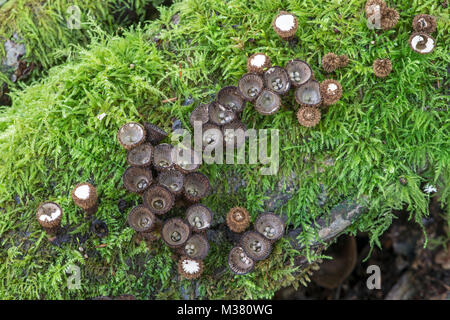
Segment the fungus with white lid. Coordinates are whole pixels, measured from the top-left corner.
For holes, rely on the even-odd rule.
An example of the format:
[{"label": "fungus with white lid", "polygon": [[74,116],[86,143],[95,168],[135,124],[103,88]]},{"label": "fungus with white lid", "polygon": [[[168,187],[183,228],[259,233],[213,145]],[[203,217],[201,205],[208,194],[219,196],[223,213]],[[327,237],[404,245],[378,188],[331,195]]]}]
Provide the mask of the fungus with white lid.
[{"label": "fungus with white lid", "polygon": [[247,69],[249,73],[263,73],[265,69],[270,68],[271,66],[271,62],[269,57],[263,53],[255,53],[248,58],[247,63]]},{"label": "fungus with white lid", "polygon": [[201,275],[203,271],[203,265],[202,261],[193,259],[186,257],[181,257],[178,263],[178,271],[180,275],[189,280],[199,278]]},{"label": "fungus with white lid", "polygon": [[285,40],[289,40],[293,38],[296,32],[298,27],[298,23],[297,19],[294,15],[290,13],[285,11],[281,11],[274,19],[272,24],[275,31],[281,38]]},{"label": "fungus with white lid", "polygon": [[84,210],[88,216],[96,212],[97,206],[98,197],[96,188],[91,184],[87,182],[83,182],[76,185],[72,191],[72,199],[76,205]]}]

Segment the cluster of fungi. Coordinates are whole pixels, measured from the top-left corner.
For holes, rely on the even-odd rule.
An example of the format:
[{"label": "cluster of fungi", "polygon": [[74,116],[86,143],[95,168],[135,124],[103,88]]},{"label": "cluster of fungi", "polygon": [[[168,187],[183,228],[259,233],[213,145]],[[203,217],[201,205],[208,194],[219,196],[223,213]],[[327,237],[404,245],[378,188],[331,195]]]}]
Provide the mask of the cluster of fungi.
[{"label": "cluster of fungi", "polygon": [[[44,229],[48,235],[50,240],[54,240],[59,231],[63,212],[62,208],[57,203],[49,201],[45,201],[39,205],[36,212],[36,217],[39,223]],[[86,219],[90,219],[97,212],[98,206],[98,197],[96,188],[88,182],[84,182],[76,185],[72,191],[72,199],[77,206],[84,210]],[[105,223],[98,220],[93,220],[91,226],[91,230],[100,237],[107,235],[107,227]]]},{"label": "cluster of fungi", "polygon": [[[330,79],[326,80],[321,83],[315,80],[312,68],[304,61],[297,59],[290,60],[285,67],[277,66],[272,66],[271,60],[265,53],[255,53],[247,59],[247,73],[242,76],[238,82],[237,86],[226,86],[217,93],[217,99],[207,104],[200,105],[193,110],[190,116],[190,122],[193,127],[196,122],[202,125],[203,133],[203,148],[210,146],[214,147],[219,141],[224,144],[234,143],[234,147],[239,147],[244,141],[238,139],[236,131],[240,129],[245,132],[246,126],[238,119],[245,107],[247,102],[252,103],[256,111],[263,115],[273,115],[280,109],[282,96],[288,93],[291,88],[295,88],[295,100],[300,106],[297,115],[299,123],[307,128],[318,124],[321,118],[320,105],[328,106],[337,102],[342,97],[342,86],[338,81]],[[294,37],[298,26],[297,18],[293,15],[283,11],[273,20],[273,28],[281,38],[287,41]],[[338,67],[344,67],[348,62],[348,58],[340,55],[338,65],[328,69],[330,73]]]},{"label": "cluster of fungi", "polygon": [[366,18],[371,19],[377,16],[379,17],[379,21],[381,29],[388,30],[394,28],[397,24],[399,20],[399,13],[393,8],[387,6],[384,0],[370,0],[366,2],[365,8]]},{"label": "cluster of fungi", "polygon": [[[129,191],[142,196],[143,203],[132,208],[128,216],[128,223],[137,233],[137,238],[150,243],[160,238],[179,255],[178,273],[187,279],[199,278],[203,271],[203,262],[209,251],[209,244],[205,234],[213,219],[213,212],[198,202],[210,192],[209,179],[198,171],[201,162],[198,154],[188,147],[183,152],[189,152],[191,161],[181,160],[176,155],[181,151],[168,143],[160,143],[169,135],[155,124],[130,122],[120,127],[117,133],[118,142],[127,150],[127,162],[129,166],[124,172],[122,178],[124,187]],[[282,96],[288,93],[291,88],[295,89],[294,99],[300,106],[296,116],[301,126],[312,127],[319,123],[321,116],[320,107],[334,105],[342,97],[342,86],[337,80],[327,79],[320,83],[316,81],[311,66],[303,60],[291,59],[284,67],[272,65],[271,60],[265,53],[255,53],[247,59],[247,73],[240,78],[237,85],[222,88],[213,102],[195,107],[190,116],[190,125],[202,124],[202,148],[215,147],[218,143],[231,144],[238,148],[244,141],[238,139],[237,130],[246,131],[246,127],[239,118],[247,102],[253,103],[255,110],[262,115],[272,115],[280,109]],[[244,207],[234,207],[227,213],[226,222],[231,231],[241,235],[238,241],[228,254],[228,266],[235,275],[242,275],[252,271],[256,262],[266,259],[271,252],[273,243],[283,236],[286,226],[280,217],[270,212],[260,214],[254,223],[254,230],[246,231],[250,225],[250,214]],[[435,49],[435,41],[431,34],[436,31],[436,18],[427,14],[420,14],[413,18],[412,26],[414,31],[408,42],[412,50],[421,54],[427,54]],[[35,216],[50,238],[55,237],[60,229],[63,210],[57,203],[49,201],[39,204]],[[74,203],[85,211],[85,218],[90,218],[96,213],[98,206],[97,188],[86,181],[75,186],[71,194]],[[400,17],[395,9],[389,8],[383,0],[368,0],[365,6],[366,17],[370,19],[379,13],[381,29],[386,30],[394,28]],[[281,11],[272,22],[273,29],[283,40],[290,41],[294,39],[298,26],[297,18],[289,12]],[[350,59],[345,55],[339,55],[329,52],[322,59],[322,68],[329,73],[347,65]],[[377,59],[373,65],[375,75],[382,78],[387,77],[393,69],[390,59]],[[176,203],[187,206],[184,218],[175,217],[165,218]],[[136,299],[130,295],[122,295],[114,299]],[[105,224],[92,224],[106,228]],[[102,299],[112,299],[108,297],[98,297]]]},{"label": "cluster of fungi", "polygon": [[435,32],[437,27],[436,21],[436,17],[426,14],[420,14],[415,16],[413,20],[412,25],[414,31],[409,40],[409,44],[411,49],[416,52],[422,54],[426,54],[430,53],[434,50],[435,46],[435,39],[431,35],[431,33]]},{"label": "cluster of fungi", "polygon": [[[436,17],[426,14],[419,14],[413,18],[412,26],[414,31],[409,40],[409,46],[414,51],[421,54],[427,54],[432,52],[435,47],[435,41],[431,34],[436,31]],[[386,3],[382,0],[368,0],[365,6],[366,18],[370,19],[378,13],[381,17],[380,21],[381,29],[386,30],[394,28],[399,19],[399,14],[395,9],[387,7]],[[386,58],[384,59],[376,59],[373,64],[373,70],[376,76],[380,78],[385,78],[392,72],[392,62]]]},{"label": "cluster of fungi", "polygon": [[283,221],[279,216],[269,212],[260,214],[254,222],[254,230],[244,232],[250,225],[250,216],[248,211],[242,207],[235,207],[228,211],[226,218],[227,225],[233,233],[243,233],[240,237],[239,242],[230,251],[228,257],[228,264],[230,271],[237,275],[243,275],[248,273],[253,270],[256,262],[266,259],[272,251],[272,245],[283,236],[285,229],[285,225]]},{"label": "cluster of fungi", "polygon": [[[179,255],[178,265],[179,273],[187,279],[199,278],[203,270],[202,260],[207,256],[209,249],[209,244],[206,238],[206,231],[212,223],[213,215],[211,209],[197,202],[209,194],[210,187],[209,178],[197,171],[201,163],[192,158],[190,162],[176,156],[181,150],[169,144],[160,142],[168,135],[165,131],[155,125],[148,123],[142,124],[131,122],[122,126],[117,133],[118,142],[127,150],[127,162],[130,166],[125,171],[122,178],[124,186],[128,191],[142,196],[143,203],[132,208],[128,216],[128,223],[137,233],[138,239],[149,243],[161,237],[163,241]],[[164,219],[174,206],[176,202],[181,206],[188,206],[184,218],[174,217]],[[194,150],[183,150],[189,151],[191,155],[195,155]]]}]

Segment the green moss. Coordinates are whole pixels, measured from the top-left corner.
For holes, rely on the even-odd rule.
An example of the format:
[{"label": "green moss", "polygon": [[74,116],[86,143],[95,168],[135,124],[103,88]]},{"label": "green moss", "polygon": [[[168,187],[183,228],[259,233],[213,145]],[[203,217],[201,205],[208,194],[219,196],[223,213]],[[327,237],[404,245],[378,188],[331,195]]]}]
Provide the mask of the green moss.
[{"label": "green moss", "polygon": [[[2,61],[6,54],[3,42],[10,39],[15,42],[25,44],[26,50],[24,61],[33,62],[44,70],[77,54],[76,46],[88,44],[95,33],[98,37],[98,27],[109,33],[120,33],[123,28],[133,23],[141,22],[155,16],[155,10],[153,6],[161,5],[165,0],[116,0],[98,1],[86,0],[64,1],[10,0],[0,5],[0,61]],[[4,81],[12,85],[9,79],[11,71],[4,67],[0,66],[0,82]],[[79,28],[74,22],[78,19],[75,7],[79,9]]]},{"label": "green moss", "polygon": [[[150,252],[143,244],[136,246],[132,239],[134,231],[127,227],[126,216],[117,209],[118,199],[137,200],[136,196],[126,193],[121,182],[121,174],[126,169],[125,153],[115,139],[116,129],[126,121],[150,121],[170,131],[172,118],[179,118],[185,128],[189,128],[189,114],[197,104],[205,102],[223,86],[234,84],[246,70],[246,58],[254,52],[264,51],[276,65],[283,65],[294,56],[310,63],[319,81],[331,76],[322,72],[320,62],[323,55],[330,52],[349,55],[350,64],[333,75],[342,85],[344,93],[341,101],[331,107],[318,126],[311,129],[300,127],[296,122],[293,94],[285,98],[282,109],[275,116],[263,117],[248,106],[243,114],[243,120],[249,128],[280,128],[280,170],[278,176],[259,176],[258,165],[202,165],[202,171],[209,176],[216,191],[204,201],[220,220],[232,206],[246,206],[254,218],[266,208],[264,204],[283,176],[295,175],[295,190],[289,201],[275,211],[286,215],[294,226],[304,228],[298,239],[307,247],[301,253],[308,255],[308,246],[317,231],[313,221],[346,198],[368,197],[367,210],[347,232],[367,231],[374,245],[395,217],[391,210],[406,207],[418,224],[428,213],[429,196],[421,190],[424,182],[438,185],[443,206],[449,199],[449,124],[446,110],[449,100],[444,91],[448,86],[446,68],[449,64],[448,13],[428,0],[421,4],[404,0],[395,4],[402,18],[394,30],[378,34],[366,28],[363,10],[365,0],[352,0],[345,7],[338,1],[242,1],[184,0],[162,9],[160,19],[119,36],[95,36],[87,49],[79,49],[76,61],[51,69],[47,78],[13,94],[13,106],[0,113],[0,206],[5,209],[0,216],[0,262],[0,297],[5,299],[36,298],[86,298],[101,295],[134,294],[140,298],[181,298],[186,295],[212,299],[229,298],[269,298],[281,286],[305,281],[305,274],[296,275],[292,258],[299,254],[286,240],[280,241],[267,261],[258,263],[253,273],[238,278],[226,270],[222,273],[231,244],[227,242],[213,243],[206,264],[204,276],[197,282],[176,281],[176,264],[166,246],[156,243]],[[70,198],[70,190],[76,183],[90,179],[97,186],[101,202],[97,216],[108,224],[110,234],[102,240],[91,237],[83,246],[89,258],[84,258],[77,243],[64,243],[60,247],[50,246],[34,217],[34,211],[40,201],[48,199],[60,203],[64,211],[63,226],[70,226],[71,233],[87,232],[89,226]],[[431,55],[420,56],[407,47],[413,15],[425,11],[438,17],[437,48]],[[281,9],[289,10],[299,17],[299,45],[291,46],[282,41],[271,29],[271,19]],[[375,77],[370,66],[376,58],[387,56],[393,61],[393,71],[385,81]],[[65,270],[69,264],[80,265],[82,290],[67,290]],[[321,191],[321,184],[327,188],[328,200],[325,206],[320,207],[316,198]],[[246,181],[246,186],[233,190],[231,177]],[[180,24],[170,23],[173,14],[180,14]],[[184,100],[191,95],[196,104],[185,106]],[[330,158],[336,159],[331,167],[320,164]],[[177,96],[177,101],[166,103],[161,101]],[[95,117],[104,112],[107,116],[101,121]],[[400,176],[407,179],[406,185],[399,183]],[[316,254],[310,254],[311,261],[318,258]],[[437,79],[441,81],[439,89],[435,87]]]}]

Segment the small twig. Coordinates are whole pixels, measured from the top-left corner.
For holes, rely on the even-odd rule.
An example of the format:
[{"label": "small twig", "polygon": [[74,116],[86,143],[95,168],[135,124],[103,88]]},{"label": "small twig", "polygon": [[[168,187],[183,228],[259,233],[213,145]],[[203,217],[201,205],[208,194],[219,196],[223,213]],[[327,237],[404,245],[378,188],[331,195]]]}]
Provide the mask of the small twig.
[{"label": "small twig", "polygon": [[176,97],[171,98],[167,99],[166,99],[161,102],[163,103],[174,102],[175,101],[179,98]]}]

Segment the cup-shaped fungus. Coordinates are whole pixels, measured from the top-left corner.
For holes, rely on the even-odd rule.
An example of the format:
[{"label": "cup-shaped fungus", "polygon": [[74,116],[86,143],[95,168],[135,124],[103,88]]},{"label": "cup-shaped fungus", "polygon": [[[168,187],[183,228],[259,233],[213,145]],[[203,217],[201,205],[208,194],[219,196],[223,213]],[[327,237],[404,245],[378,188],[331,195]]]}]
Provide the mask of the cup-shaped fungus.
[{"label": "cup-shaped fungus", "polygon": [[162,215],[168,212],[173,206],[175,201],[175,197],[173,193],[167,188],[161,185],[153,185],[144,193],[143,198],[144,203],[153,213],[158,215]]},{"label": "cup-shaped fungus", "polygon": [[399,14],[395,9],[386,7],[383,11],[381,18],[381,28],[384,30],[388,30],[394,28],[398,22],[399,18]]},{"label": "cup-shaped fungus", "polygon": [[215,147],[223,141],[222,132],[219,126],[211,123],[208,123],[203,126],[202,141],[203,148],[209,147],[214,149]]},{"label": "cup-shaped fungus", "polygon": [[143,167],[150,166],[152,160],[153,150],[153,146],[149,143],[144,143],[132,149],[130,149],[127,153],[127,163],[131,166],[139,167]]},{"label": "cup-shaped fungus", "polygon": [[298,59],[295,59],[291,60],[287,63],[285,68],[290,79],[291,83],[294,87],[298,87],[302,85],[310,80],[313,74],[313,72],[309,64],[308,64],[304,61]]},{"label": "cup-shaped fungus", "polygon": [[218,92],[217,97],[217,102],[221,105],[236,113],[238,113],[242,112],[245,106],[245,102],[241,95],[238,92],[238,91],[237,87],[233,86],[228,86],[223,88]]},{"label": "cup-shaped fungus", "polygon": [[430,53],[434,50],[435,46],[435,41],[433,37],[427,34],[422,32],[417,32],[419,33],[413,33],[410,38],[409,41],[410,48],[414,51],[421,54],[426,54]]},{"label": "cup-shaped fungus", "polygon": [[124,186],[128,191],[135,193],[140,194],[149,188],[153,180],[152,174],[150,169],[146,168],[134,167],[128,167],[125,171],[122,177]]},{"label": "cup-shaped fungus", "polygon": [[247,73],[242,76],[238,83],[238,90],[241,95],[245,100],[250,101],[254,101],[260,94],[264,87],[264,82],[261,76],[255,73]]},{"label": "cup-shaped fungus", "polygon": [[341,84],[337,81],[332,79],[327,79],[320,83],[320,89],[324,104],[328,106],[333,104],[335,103],[341,98],[342,94],[342,88]]},{"label": "cup-shaped fungus", "polygon": [[86,211],[87,214],[91,214],[95,212],[97,208],[97,203],[98,197],[96,188],[88,182],[84,182],[76,185],[72,191],[72,198],[75,204],[79,207]]},{"label": "cup-shaped fungus", "polygon": [[159,184],[164,186],[170,190],[173,194],[178,195],[182,193],[183,192],[184,178],[184,174],[177,170],[173,169],[170,170],[161,172],[158,176],[158,182]]},{"label": "cup-shaped fungus", "polygon": [[316,125],[320,122],[321,114],[319,108],[313,107],[302,107],[298,110],[297,115],[298,122],[303,126],[306,127],[312,127]]},{"label": "cup-shaped fungus", "polygon": [[334,71],[341,66],[341,60],[338,55],[337,55],[333,53],[327,53],[322,59],[322,66],[325,71],[329,73],[333,72]]},{"label": "cup-shaped fungus", "polygon": [[313,80],[311,80],[296,89],[295,94],[295,98],[296,102],[302,106],[311,107],[319,107],[322,103],[322,98],[320,90],[320,82]]},{"label": "cup-shaped fungus", "polygon": [[178,270],[179,274],[183,276],[184,278],[189,280],[199,278],[201,275],[203,271],[203,263],[201,260],[197,260],[190,258],[186,257],[182,257],[179,259],[178,266]]},{"label": "cup-shaped fungus", "polygon": [[211,225],[213,217],[212,211],[207,207],[201,204],[194,204],[187,209],[186,214],[186,219],[194,232],[201,232],[206,230]]},{"label": "cup-shaped fungus", "polygon": [[146,137],[147,141],[151,143],[153,145],[155,145],[159,143],[165,138],[168,136],[167,132],[155,125],[150,123],[144,123],[144,126],[146,130]]},{"label": "cup-shaped fungus", "polygon": [[226,221],[228,227],[229,227],[231,231],[238,233],[244,232],[246,228],[247,229],[250,224],[250,217],[249,213],[245,208],[241,207],[234,207],[227,212]]},{"label": "cup-shaped fungus", "polygon": [[345,55],[342,55],[338,56],[339,62],[339,66],[340,68],[343,67],[347,66],[349,62],[349,60],[348,56],[344,54]]},{"label": "cup-shaped fungus", "polygon": [[278,240],[283,236],[285,229],[285,225],[281,217],[272,213],[264,213],[259,215],[255,221],[254,226],[255,230],[261,234],[266,238],[272,242]]},{"label": "cup-shaped fungus", "polygon": [[243,234],[240,241],[240,245],[243,249],[246,254],[253,260],[258,261],[266,259],[269,255],[272,249],[272,246],[270,241],[266,239],[263,235],[257,232],[253,231],[248,231]]},{"label": "cup-shaped fungus", "polygon": [[156,222],[156,218],[152,211],[146,207],[142,205],[138,205],[131,210],[128,216],[128,223],[132,229],[138,232],[149,232],[153,230],[155,226]]},{"label": "cup-shaped fungus", "polygon": [[107,224],[103,221],[95,219],[96,220],[93,220],[90,227],[90,231],[100,238],[103,238],[107,236],[108,234],[109,233]]},{"label": "cup-shaped fungus", "polygon": [[184,190],[184,195],[186,199],[191,202],[198,202],[207,195],[210,189],[210,183],[208,177],[201,173],[197,172],[193,172],[185,175]]},{"label": "cup-shaped fungus", "polygon": [[187,240],[184,246],[184,252],[187,257],[198,260],[202,260],[207,256],[209,249],[209,245],[208,241],[205,236],[204,236],[200,234],[194,234]]},{"label": "cup-shaped fungus", "polygon": [[168,170],[172,168],[174,164],[174,148],[171,144],[163,143],[155,146],[153,152],[153,165],[155,169],[159,171]]},{"label": "cup-shaped fungus", "polygon": [[189,120],[192,127],[194,127],[194,123],[197,122],[201,122],[201,126],[202,125],[206,124],[209,120],[209,108],[210,104],[202,104],[198,106],[191,112]]},{"label": "cup-shaped fungus", "polygon": [[240,121],[236,120],[231,123],[223,126],[222,129],[224,141],[224,146],[229,145],[233,144],[234,148],[238,148],[239,147],[245,143],[245,139],[246,125]]},{"label": "cup-shaped fungus", "polygon": [[285,11],[281,11],[274,19],[272,24],[275,31],[283,40],[289,40],[294,37],[298,27],[298,23],[297,19],[294,15],[290,13]]},{"label": "cup-shaped fungus", "polygon": [[376,76],[382,78],[386,77],[391,73],[392,69],[392,64],[390,60],[388,59],[378,59],[374,61],[373,65],[373,69]]},{"label": "cup-shaped fungus", "polygon": [[254,267],[254,260],[249,257],[245,252],[242,247],[237,246],[232,248],[228,256],[228,265],[230,269],[234,274],[239,275],[243,275],[249,273]]},{"label": "cup-shaped fungus", "polygon": [[263,115],[271,115],[277,112],[280,108],[281,104],[281,100],[280,96],[276,94],[276,93],[268,89],[264,89],[261,93],[257,99],[255,103],[255,110],[259,113]]},{"label": "cup-shaped fungus", "polygon": [[414,17],[412,24],[414,31],[419,32],[423,32],[429,34],[430,34],[436,31],[437,24],[436,23],[436,18],[433,16],[426,14],[419,14]]},{"label": "cup-shaped fungus", "polygon": [[366,2],[365,7],[366,17],[369,18],[376,14],[377,11],[380,15],[381,15],[385,8],[387,7],[385,1],[383,0],[370,0]]},{"label": "cup-shaped fungus", "polygon": [[212,103],[209,108],[209,118],[211,123],[220,126],[231,122],[236,118],[236,114],[230,109],[229,109],[218,103]]},{"label": "cup-shaped fungus", "polygon": [[248,58],[247,63],[247,69],[249,73],[263,73],[266,69],[271,67],[271,62],[269,57],[263,53],[255,53]]},{"label": "cup-shaped fungus", "polygon": [[124,148],[128,150],[133,148],[141,144],[145,141],[146,137],[146,129],[141,124],[133,122],[124,124],[118,131],[117,134],[117,138],[119,142]]},{"label": "cup-shaped fungus", "polygon": [[291,84],[288,74],[285,69],[278,66],[275,66],[270,68],[264,72],[263,76],[265,87],[273,91],[278,94],[284,94],[288,92],[290,88]]},{"label": "cup-shaped fungus", "polygon": [[55,235],[60,227],[60,223],[62,218],[62,211],[61,207],[57,204],[53,202],[42,202],[38,207],[36,213],[36,217],[40,225],[43,227],[47,234],[51,235]]},{"label": "cup-shaped fungus", "polygon": [[200,166],[202,160],[200,154],[194,150],[190,148],[179,147],[175,147],[176,151],[176,157],[174,160],[174,168],[184,174],[196,171]]},{"label": "cup-shaped fungus", "polygon": [[183,219],[177,218],[171,218],[164,222],[161,231],[161,236],[163,240],[169,247],[174,248],[179,248],[183,246],[186,242],[190,236],[191,232],[190,227]]}]

